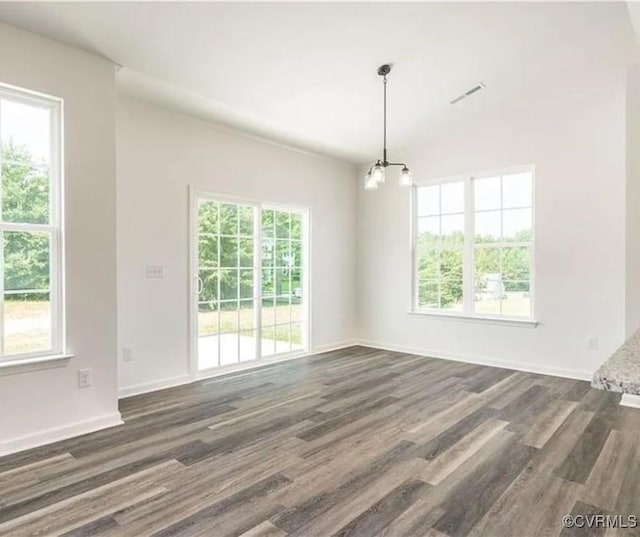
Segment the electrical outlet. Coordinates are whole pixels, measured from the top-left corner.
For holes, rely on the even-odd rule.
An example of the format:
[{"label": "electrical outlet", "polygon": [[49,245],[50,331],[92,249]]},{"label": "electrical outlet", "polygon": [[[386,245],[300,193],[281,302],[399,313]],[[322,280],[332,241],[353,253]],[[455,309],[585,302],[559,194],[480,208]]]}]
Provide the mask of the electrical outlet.
[{"label": "electrical outlet", "polygon": [[92,373],[91,369],[84,369],[78,371],[78,388],[84,388],[92,386]]},{"label": "electrical outlet", "polygon": [[590,350],[597,350],[599,345],[598,338],[596,337],[590,337],[588,340],[587,345],[587,349]]},{"label": "electrical outlet", "polygon": [[160,279],[164,278],[164,265],[146,265],[146,279]]},{"label": "electrical outlet", "polygon": [[134,360],[133,349],[129,347],[123,347],[122,350],[122,358],[123,362],[131,362]]}]

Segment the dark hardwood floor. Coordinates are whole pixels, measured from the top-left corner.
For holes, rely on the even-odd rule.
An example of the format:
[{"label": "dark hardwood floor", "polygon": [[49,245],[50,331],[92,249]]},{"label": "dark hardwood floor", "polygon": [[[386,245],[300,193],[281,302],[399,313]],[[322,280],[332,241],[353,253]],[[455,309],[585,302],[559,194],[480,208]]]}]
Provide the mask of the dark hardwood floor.
[{"label": "dark hardwood floor", "polygon": [[0,535],[131,536],[283,537],[288,536],[435,536],[636,535],[638,530],[563,529],[561,519],[566,514],[640,515],[640,410],[618,407],[619,396],[595,390],[584,382],[356,347],[121,400],[124,425],[0,459]]}]

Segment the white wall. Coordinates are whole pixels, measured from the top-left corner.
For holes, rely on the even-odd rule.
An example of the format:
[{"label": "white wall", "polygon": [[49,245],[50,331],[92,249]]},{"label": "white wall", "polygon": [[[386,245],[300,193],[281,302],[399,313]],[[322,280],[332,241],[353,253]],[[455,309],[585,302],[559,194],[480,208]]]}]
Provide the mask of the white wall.
[{"label": "white wall", "polygon": [[[519,108],[505,109],[500,116],[471,112],[469,108],[456,108],[457,115],[469,114],[470,120],[433,135],[429,144],[417,143],[401,157],[413,168],[416,179],[430,179],[533,163],[536,168],[536,317],[540,324],[536,329],[463,321],[443,320],[408,314],[410,299],[410,226],[409,194],[392,183],[375,192],[358,191],[358,314],[360,339],[382,345],[419,351],[429,354],[588,378],[600,363],[622,342],[624,334],[625,288],[625,96],[624,70],[617,68],[598,74],[602,77],[586,86],[576,79],[574,87],[563,87]],[[599,350],[587,352],[587,341],[590,336],[599,337]],[[473,106],[482,108],[482,94]]]},{"label": "white wall", "polygon": [[[194,185],[217,193],[265,201],[289,203],[311,208],[312,223],[312,345],[314,349],[340,344],[352,338],[355,306],[355,216],[356,198],[353,166],[307,154],[216,128],[212,125],[122,96],[118,101],[117,127],[118,177],[118,345],[133,348],[134,361],[119,363],[119,386],[122,393],[132,393],[187,380],[189,372],[189,285],[188,186]],[[145,279],[145,264],[164,264],[165,278],[158,280]]]},{"label": "white wall", "polygon": [[628,337],[640,327],[640,182],[640,63],[636,63],[628,68],[627,87],[627,186],[626,195],[626,213],[627,217],[626,230],[626,333]]},{"label": "white wall", "polygon": [[[104,60],[0,23],[0,82],[64,98],[65,184],[67,350],[75,355],[66,367],[0,376],[0,454],[84,432],[121,421],[117,410],[116,385],[115,163],[114,121],[115,117],[115,90],[113,65]],[[77,388],[77,369],[92,368],[93,387],[81,389]]]}]

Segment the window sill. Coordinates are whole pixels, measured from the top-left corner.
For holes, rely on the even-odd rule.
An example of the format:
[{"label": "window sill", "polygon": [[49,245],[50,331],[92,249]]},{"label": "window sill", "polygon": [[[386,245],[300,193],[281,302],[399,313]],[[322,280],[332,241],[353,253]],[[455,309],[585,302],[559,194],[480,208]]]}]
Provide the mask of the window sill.
[{"label": "window sill", "polygon": [[411,315],[415,315],[429,317],[440,320],[456,321],[461,322],[467,322],[508,326],[514,326],[528,328],[535,328],[539,325],[537,320],[528,318],[519,319],[515,318],[505,318],[459,314],[452,313],[450,314],[438,312],[412,310],[408,312]]},{"label": "window sill", "polygon": [[0,361],[0,376],[19,374],[41,370],[61,367],[65,367],[73,356],[72,354],[58,354],[52,355],[34,357],[18,359],[6,361]]}]

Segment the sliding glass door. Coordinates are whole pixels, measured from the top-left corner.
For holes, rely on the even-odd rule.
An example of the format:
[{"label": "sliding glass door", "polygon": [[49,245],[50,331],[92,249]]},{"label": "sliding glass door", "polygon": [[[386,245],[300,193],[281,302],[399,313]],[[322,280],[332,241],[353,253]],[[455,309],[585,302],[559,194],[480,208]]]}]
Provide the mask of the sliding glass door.
[{"label": "sliding glass door", "polygon": [[192,329],[197,370],[203,371],[253,360],[304,351],[308,346],[308,304],[306,258],[308,250],[307,210],[268,206],[219,198],[206,193],[194,192],[192,207],[193,288]]}]

